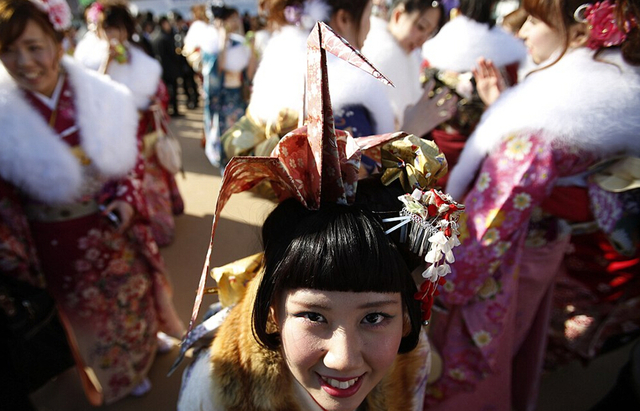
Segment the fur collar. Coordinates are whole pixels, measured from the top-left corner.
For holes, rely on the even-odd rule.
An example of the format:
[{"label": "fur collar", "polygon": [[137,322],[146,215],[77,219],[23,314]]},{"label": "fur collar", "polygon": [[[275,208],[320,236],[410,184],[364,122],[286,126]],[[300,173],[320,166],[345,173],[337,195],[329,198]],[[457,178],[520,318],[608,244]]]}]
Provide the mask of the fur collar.
[{"label": "fur collar", "polygon": [[[212,375],[212,385],[214,404],[227,411],[308,411],[307,406],[298,402],[299,391],[291,377],[280,353],[268,350],[258,345],[253,336],[250,322],[253,303],[261,277],[259,274],[249,284],[244,298],[233,308],[216,335],[211,349]],[[426,334],[423,333],[418,347],[409,353],[399,355],[388,374],[374,389],[366,399],[368,411],[407,411],[422,408],[423,393],[416,389],[416,384],[422,384],[420,370],[430,365],[429,349]]]},{"label": "fur collar", "polygon": [[527,52],[523,42],[497,25],[490,29],[488,25],[479,23],[465,16],[459,16],[444,25],[438,34],[433,38],[424,43],[422,50],[422,57],[428,61],[431,66],[444,70],[449,70],[461,73],[470,71],[476,66],[478,57],[483,57],[492,61],[499,67],[524,60],[527,56]]},{"label": "fur collar", "polygon": [[[130,61],[126,64],[111,63],[106,72],[113,80],[126,86],[133,94],[136,106],[139,110],[144,110],[149,106],[151,98],[156,94],[162,73],[162,68],[159,62],[148,55],[138,47],[131,45],[128,48],[130,55]],[[74,56],[84,66],[93,70],[97,71],[107,56],[107,42],[99,39],[93,32],[88,32],[77,46]]]},{"label": "fur collar", "polygon": [[517,85],[506,91],[484,114],[475,131],[466,144],[458,163],[450,175],[447,190],[454,198],[458,198],[471,181],[485,156],[494,149],[503,138],[511,134],[523,131],[539,132],[542,138],[598,153],[604,157],[620,152],[640,155],[640,69],[626,64],[617,49],[601,54],[600,59],[614,64],[593,60],[593,51],[585,48],[580,48],[567,53],[556,65],[530,75]]},{"label": "fur collar", "polygon": [[249,105],[249,110],[254,117],[264,123],[276,121],[281,110],[287,108],[301,111],[304,92],[304,78],[306,71],[306,48],[308,32],[294,26],[285,26],[273,34],[267,45],[254,77],[251,98]]},{"label": "fur collar", "polygon": [[420,63],[418,53],[406,53],[387,29],[387,22],[377,17],[372,17],[370,31],[365,41],[362,52],[371,63],[381,72],[392,81],[394,87],[387,87],[387,94],[390,98],[398,124],[402,124],[404,110],[407,106],[416,102],[422,96],[422,88],[420,82]]},{"label": "fur collar", "polygon": [[[69,148],[48,125],[39,113],[28,103],[23,94],[4,67],[0,64],[0,123],[2,127],[0,133],[0,176],[23,191],[30,197],[46,203],[61,203],[73,201],[79,193],[82,182],[81,167]],[[135,164],[137,153],[137,113],[129,92],[123,87],[78,65],[71,57],[65,56],[61,62],[74,93],[77,121],[80,132],[82,147],[100,173],[108,178],[124,176]]]},{"label": "fur collar", "polygon": [[387,86],[367,73],[336,57],[328,54],[328,72],[331,103],[334,111],[350,105],[360,105],[365,107],[369,112],[374,123],[374,130],[375,134],[389,133],[395,131],[394,116],[390,101],[386,98]]}]

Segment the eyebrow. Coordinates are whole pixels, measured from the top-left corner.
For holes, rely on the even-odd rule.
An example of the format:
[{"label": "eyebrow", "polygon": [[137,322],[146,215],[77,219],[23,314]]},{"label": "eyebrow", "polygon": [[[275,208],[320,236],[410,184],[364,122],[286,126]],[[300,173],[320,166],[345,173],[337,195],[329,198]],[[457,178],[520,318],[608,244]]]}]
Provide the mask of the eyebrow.
[{"label": "eyebrow", "polygon": [[[390,299],[388,300],[383,300],[370,302],[360,305],[355,308],[360,309],[365,309],[383,307],[389,305],[394,305],[399,301]],[[331,306],[327,303],[321,302],[312,303],[301,301],[291,300],[292,303],[311,309],[316,309],[331,310]]]}]

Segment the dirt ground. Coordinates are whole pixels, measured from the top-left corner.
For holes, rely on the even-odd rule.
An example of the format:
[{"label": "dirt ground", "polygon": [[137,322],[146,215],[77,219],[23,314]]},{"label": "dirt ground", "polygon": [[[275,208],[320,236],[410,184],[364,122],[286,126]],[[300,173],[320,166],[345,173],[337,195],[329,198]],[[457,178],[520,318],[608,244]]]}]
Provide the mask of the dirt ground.
[{"label": "dirt ground", "polygon": [[[172,127],[182,142],[186,177],[178,176],[177,181],[185,201],[185,214],[176,219],[176,237],[174,243],[162,250],[174,287],[174,302],[181,317],[187,324],[190,317],[195,293],[209,243],[212,217],[221,180],[219,170],[212,167],[205,157],[200,145],[202,130],[202,109],[188,110],[184,107],[185,117],[172,119]],[[632,343],[598,359],[587,367],[576,363],[543,377],[537,411],[585,411],[606,393],[614,383],[619,369],[626,360]],[[270,202],[247,193],[233,196],[225,208],[218,226],[212,258],[212,266],[218,266],[259,251],[259,225],[274,205]],[[112,405],[99,407],[102,411],[175,411],[182,372],[189,358],[170,376],[166,376],[178,352],[177,346],[170,352],[159,355],[149,374],[153,387],[149,393],[140,398],[128,397]],[[87,411],[96,409],[88,404],[81,390],[74,370],[70,370],[33,395],[33,399],[39,411]],[[205,296],[204,306],[215,301],[215,297]]]}]

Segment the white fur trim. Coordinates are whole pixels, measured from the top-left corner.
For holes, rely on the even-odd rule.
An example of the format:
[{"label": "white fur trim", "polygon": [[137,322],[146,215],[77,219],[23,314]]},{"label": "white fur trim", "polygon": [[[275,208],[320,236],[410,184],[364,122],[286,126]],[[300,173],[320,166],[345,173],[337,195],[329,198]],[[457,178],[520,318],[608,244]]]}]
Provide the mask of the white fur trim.
[{"label": "white fur trim", "polygon": [[414,53],[406,53],[387,29],[387,22],[377,17],[371,17],[371,28],[361,51],[375,67],[393,82],[394,88],[388,87],[387,90],[398,124],[402,124],[403,117],[405,108],[410,105],[416,103],[422,94],[422,88],[420,82],[420,62]]},{"label": "white fur trim", "polygon": [[[130,61],[126,64],[111,63],[107,69],[107,73],[113,80],[126,86],[133,94],[136,106],[139,110],[145,110],[150,104],[151,99],[156,93],[162,74],[162,68],[159,62],[137,47],[130,44],[128,48],[130,53]],[[107,58],[108,48],[108,43],[98,38],[89,31],[78,45],[74,56],[82,65],[93,70],[98,70],[103,61]]]},{"label": "white fur trim", "polygon": [[387,97],[385,88],[391,88],[385,85],[371,75],[331,54],[327,54],[329,87],[332,106],[334,111],[350,105],[360,105],[365,107],[369,112],[374,123],[374,134],[381,134],[395,131],[394,122],[394,114],[390,102]]},{"label": "white fur trim", "polygon": [[494,149],[503,138],[521,132],[538,132],[544,138],[565,143],[571,146],[597,153],[603,157],[622,152],[640,155],[640,68],[630,66],[622,61],[619,51],[613,50],[598,57],[613,64],[593,60],[593,51],[585,48],[580,48],[567,53],[556,65],[530,75],[517,85],[507,90],[484,114],[476,129],[465,146],[458,163],[451,172],[446,190],[455,198],[460,198],[462,192],[472,180],[486,155]]},{"label": "white fur trim", "polygon": [[423,44],[422,51],[422,57],[428,61],[431,66],[444,70],[451,70],[460,73],[470,71],[475,68],[479,56],[492,61],[498,67],[525,60],[527,51],[522,41],[498,26],[491,28],[486,24],[479,23],[464,16],[459,16],[445,24],[436,36]]},{"label": "white fur trim", "polygon": [[[32,198],[48,203],[61,203],[73,201],[78,196],[82,181],[81,167],[67,144],[63,142],[29,103],[6,70],[0,64],[0,123],[2,127],[0,134],[0,176],[22,190]],[[137,113],[130,94],[125,88],[80,66],[66,55],[62,63],[74,92],[76,110],[81,139],[81,145],[101,174],[109,178],[123,176],[135,165],[137,154]]]},{"label": "white fur trim", "polygon": [[202,21],[196,20],[191,25],[188,30],[184,40],[184,50],[189,54],[198,49],[200,49],[204,52],[213,54],[218,52],[219,46],[219,32],[215,27]]},{"label": "white fur trim", "polygon": [[231,72],[240,72],[248,66],[251,55],[251,49],[245,44],[245,40],[243,36],[233,33],[231,35],[231,39],[241,43],[231,47],[227,46],[226,51],[226,55],[224,61],[224,70]]},{"label": "white fur trim", "polygon": [[249,109],[253,116],[263,122],[268,122],[276,120],[281,109],[286,108],[301,110],[304,91],[304,79],[306,71],[306,43],[309,32],[294,26],[285,26],[273,34],[267,45],[254,77],[251,99],[249,105]]}]

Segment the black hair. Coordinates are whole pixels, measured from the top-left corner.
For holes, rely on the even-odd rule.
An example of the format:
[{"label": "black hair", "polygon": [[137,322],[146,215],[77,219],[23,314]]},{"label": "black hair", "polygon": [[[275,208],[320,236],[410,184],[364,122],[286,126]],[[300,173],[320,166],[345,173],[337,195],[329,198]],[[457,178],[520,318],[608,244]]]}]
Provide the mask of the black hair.
[{"label": "black hair", "polygon": [[337,11],[342,9],[349,13],[349,14],[360,31],[360,26],[361,19],[365,9],[369,2],[369,0],[327,0],[327,4],[331,7],[331,14],[333,15]]},{"label": "black hair", "polygon": [[212,14],[216,19],[225,20],[239,12],[236,8],[222,5],[215,4],[211,6],[211,10]]},{"label": "black hair", "polygon": [[124,29],[127,33],[128,40],[135,43],[133,39],[133,35],[136,34],[136,24],[134,19],[126,5],[122,4],[109,4],[104,6],[102,25],[105,29],[110,27]]},{"label": "black hair", "polygon": [[411,327],[409,331],[402,339],[398,353],[410,352],[417,345],[421,326],[419,302],[414,299],[417,288],[401,254],[385,232],[379,220],[365,205],[355,204],[350,206],[334,204],[323,204],[318,211],[308,210],[293,198],[279,204],[267,218],[262,229],[264,252],[264,272],[258,290],[253,310],[252,322],[254,335],[260,344],[271,349],[277,349],[280,343],[279,334],[266,331],[271,309],[285,290],[307,288],[330,291],[401,293],[404,310]]},{"label": "black hair", "polygon": [[480,23],[487,24],[492,28],[495,24],[495,20],[493,17],[493,8],[496,2],[492,0],[460,0],[459,5],[459,10],[461,14]]},{"label": "black hair", "polygon": [[438,21],[437,30],[431,35],[434,36],[441,29],[448,20],[448,16],[445,10],[443,2],[440,0],[394,0],[389,10],[389,18],[395,8],[402,4],[406,13],[411,13],[416,11],[422,14],[431,9],[440,9],[440,16]]}]

